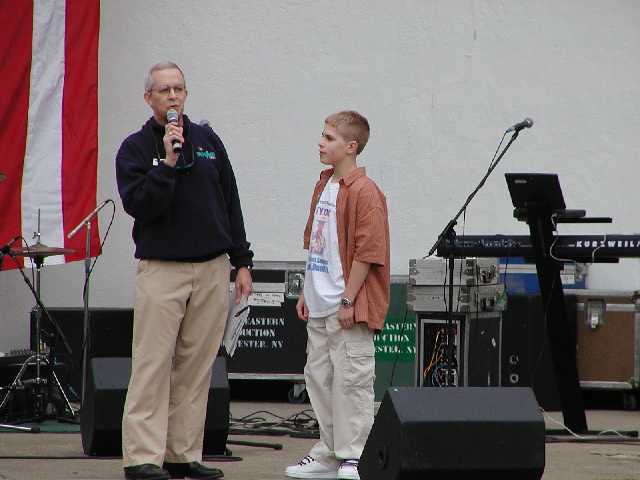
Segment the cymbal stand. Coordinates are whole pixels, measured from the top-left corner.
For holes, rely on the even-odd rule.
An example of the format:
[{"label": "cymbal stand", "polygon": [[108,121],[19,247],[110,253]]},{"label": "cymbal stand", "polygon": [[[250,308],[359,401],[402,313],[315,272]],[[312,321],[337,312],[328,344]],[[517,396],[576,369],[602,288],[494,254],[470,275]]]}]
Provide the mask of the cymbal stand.
[{"label": "cymbal stand", "polygon": [[[35,385],[35,405],[34,412],[36,421],[46,417],[46,410],[45,395],[43,391],[45,385],[52,383],[41,377],[41,365],[46,364],[49,368],[50,375],[53,380],[53,384],[59,391],[64,400],[66,408],[70,413],[73,418],[76,413],[72,406],[46,353],[42,351],[43,344],[42,344],[40,324],[42,313],[45,309],[41,301],[41,297],[40,293],[41,289],[41,267],[44,261],[44,257],[37,255],[33,257],[33,262],[36,266],[35,289],[21,268],[18,269],[34,296],[37,304],[34,308],[36,337],[36,345],[35,354],[28,357],[23,363],[18,373],[9,387],[0,405],[0,412],[7,403],[11,394],[17,387],[23,383],[22,378],[28,366],[35,365],[36,369],[36,377],[29,381]],[[41,233],[37,232],[33,235],[39,239]],[[27,427],[14,427],[20,430]],[[32,431],[30,428],[23,431]]]},{"label": "cymbal stand", "polygon": [[[40,295],[41,289],[41,268],[45,258],[41,256],[37,256],[33,258],[36,266],[36,284],[35,293],[38,301],[34,309],[36,328],[36,383],[44,385],[48,383],[46,378],[41,378],[40,366],[45,363],[49,368],[49,373],[55,385],[61,394],[64,401],[64,405],[73,418],[76,413],[71,404],[54,369],[54,365],[49,359],[48,352],[42,353],[44,345],[41,336],[41,324],[43,308]],[[41,417],[46,407],[42,393],[42,389],[38,387],[37,404],[40,400],[40,415]]]}]

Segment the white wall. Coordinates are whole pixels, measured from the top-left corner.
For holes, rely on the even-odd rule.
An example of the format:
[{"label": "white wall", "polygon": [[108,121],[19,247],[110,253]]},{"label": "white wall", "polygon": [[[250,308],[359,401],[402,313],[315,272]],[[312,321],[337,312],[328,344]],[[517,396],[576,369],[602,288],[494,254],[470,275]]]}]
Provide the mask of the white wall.
[{"label": "white wall", "polygon": [[[301,239],[311,190],[320,170],[316,146],[326,115],[340,109],[355,108],[370,118],[372,137],[360,161],[388,196],[392,242],[392,274],[406,274],[408,259],[424,256],[438,234],[482,176],[505,128],[529,115],[536,121],[533,128],[523,132],[467,211],[465,233],[527,233],[526,225],[515,222],[504,178],[505,171],[558,172],[569,208],[586,208],[590,214],[613,216],[614,225],[562,226],[560,233],[631,233],[640,231],[635,221],[638,199],[636,165],[640,152],[640,28],[640,4],[632,0],[459,1],[387,0],[314,1],[297,0],[189,2],[108,0],[101,3],[99,127],[99,201],[113,197],[118,206],[113,227],[94,272],[91,288],[91,306],[132,306],[135,261],[130,233],[132,222],[122,210],[115,184],[113,160],[122,138],[141,126],[150,113],[142,98],[144,75],[151,64],[168,58],[182,65],[186,73],[189,92],[186,111],[195,119],[208,118],[226,143],[238,179],[248,236],[259,260],[302,260]],[[0,272],[0,351],[27,345],[28,311],[34,302],[16,271]],[[82,306],[83,264],[77,263],[43,268],[43,300],[47,306]],[[637,260],[629,260],[620,265],[592,267],[590,287],[632,289],[640,285]],[[107,208],[101,212],[101,235],[109,221]]]}]

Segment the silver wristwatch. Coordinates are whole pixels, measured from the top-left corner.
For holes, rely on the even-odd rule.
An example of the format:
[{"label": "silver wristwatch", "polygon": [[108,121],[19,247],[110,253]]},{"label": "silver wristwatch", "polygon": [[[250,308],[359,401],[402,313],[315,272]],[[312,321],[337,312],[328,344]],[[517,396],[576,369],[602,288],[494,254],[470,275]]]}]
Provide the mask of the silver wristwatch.
[{"label": "silver wristwatch", "polygon": [[341,301],[341,305],[347,307],[351,307],[353,306],[353,302],[348,298],[346,297],[342,297]]}]

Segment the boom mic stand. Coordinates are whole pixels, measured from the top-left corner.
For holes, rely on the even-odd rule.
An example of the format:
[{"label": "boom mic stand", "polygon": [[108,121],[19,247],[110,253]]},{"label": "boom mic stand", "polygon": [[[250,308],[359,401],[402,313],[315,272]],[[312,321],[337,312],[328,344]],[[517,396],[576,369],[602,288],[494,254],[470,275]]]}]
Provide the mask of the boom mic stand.
[{"label": "boom mic stand", "polygon": [[517,137],[520,129],[516,129],[501,153],[491,165],[484,176],[476,187],[471,193],[455,216],[449,221],[443,230],[439,235],[437,240],[429,251],[427,256],[431,256],[442,243],[446,241],[451,244],[450,252],[447,258],[448,264],[448,297],[446,338],[447,348],[445,378],[445,386],[457,386],[454,349],[453,341],[455,337],[455,333],[453,329],[453,302],[454,290],[453,286],[454,278],[454,261],[456,257],[455,246],[455,241],[456,233],[454,229],[460,216],[465,210],[480,189],[484,186],[485,182]]},{"label": "boom mic stand", "polygon": [[82,378],[81,401],[81,405],[84,405],[85,395],[85,389],[87,366],[87,352],[89,348],[88,342],[89,336],[89,287],[91,268],[91,221],[106,204],[114,201],[107,199],[101,205],[97,207],[84,218],[66,237],[70,239],[77,234],[82,227],[86,225],[85,248],[85,258],[84,262],[85,270],[85,279],[83,293],[83,343],[84,347],[82,353],[82,370],[81,374]]}]

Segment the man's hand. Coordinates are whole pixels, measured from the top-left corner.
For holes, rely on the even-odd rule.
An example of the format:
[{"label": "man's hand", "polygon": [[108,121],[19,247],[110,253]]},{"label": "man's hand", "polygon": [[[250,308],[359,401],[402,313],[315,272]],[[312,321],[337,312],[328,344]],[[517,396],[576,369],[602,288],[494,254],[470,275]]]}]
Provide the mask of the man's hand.
[{"label": "man's hand", "polygon": [[249,297],[252,292],[252,279],[250,271],[247,267],[239,267],[236,274],[235,285],[235,303],[239,304],[242,297]]},{"label": "man's hand", "polygon": [[172,143],[177,140],[184,145],[183,131],[182,127],[174,123],[167,123],[165,126],[165,134],[163,138],[163,142],[165,149],[166,154],[165,163],[166,164],[172,167],[175,167],[179,155],[173,152]]},{"label": "man's hand", "polygon": [[354,310],[353,306],[340,306],[337,314],[338,320],[341,325],[343,329],[349,329],[353,327],[355,323],[354,316]]},{"label": "man's hand", "polygon": [[296,307],[296,311],[299,319],[305,321],[309,320],[308,319],[308,310],[306,305],[304,301],[304,295],[301,293],[297,302]]}]

